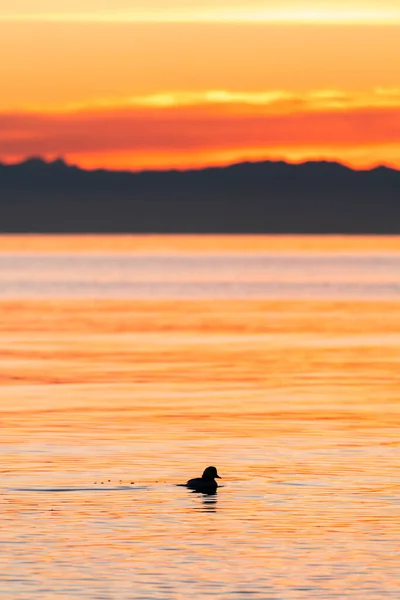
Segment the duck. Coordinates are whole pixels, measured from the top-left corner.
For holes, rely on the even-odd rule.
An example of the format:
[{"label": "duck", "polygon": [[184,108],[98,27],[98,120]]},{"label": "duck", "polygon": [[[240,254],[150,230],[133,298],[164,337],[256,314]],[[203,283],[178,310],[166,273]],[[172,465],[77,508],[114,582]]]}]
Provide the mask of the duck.
[{"label": "duck", "polygon": [[195,492],[206,494],[215,494],[218,487],[218,483],[214,480],[222,478],[218,474],[217,470],[215,466],[208,466],[204,471],[201,477],[188,480],[185,486]]}]

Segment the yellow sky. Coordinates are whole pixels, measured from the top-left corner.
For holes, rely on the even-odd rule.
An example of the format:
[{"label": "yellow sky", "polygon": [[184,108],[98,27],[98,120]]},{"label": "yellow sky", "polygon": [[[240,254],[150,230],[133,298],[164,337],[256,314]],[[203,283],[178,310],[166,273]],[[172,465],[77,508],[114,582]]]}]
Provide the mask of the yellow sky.
[{"label": "yellow sky", "polygon": [[243,92],[333,90],[371,90],[375,88],[397,88],[400,84],[400,27],[370,26],[357,27],[292,25],[153,24],[78,24],[2,23],[0,27],[0,49],[7,60],[0,63],[0,74],[3,85],[0,97],[0,109],[62,106],[76,103],[119,102],[134,96],[160,93],[215,90]]},{"label": "yellow sky", "polygon": [[350,22],[400,22],[400,8],[398,0],[384,0],[372,2],[367,0],[309,0],[302,2],[291,0],[251,0],[247,2],[240,0],[204,0],[200,3],[192,0],[173,0],[167,3],[163,0],[147,0],[143,2],[128,0],[72,0],[62,2],[54,0],[43,0],[38,4],[28,0],[13,0],[13,2],[0,7],[0,17],[16,19],[49,19],[118,20],[148,20],[153,21],[202,20],[210,21],[219,20],[252,21],[269,20],[276,21]]}]

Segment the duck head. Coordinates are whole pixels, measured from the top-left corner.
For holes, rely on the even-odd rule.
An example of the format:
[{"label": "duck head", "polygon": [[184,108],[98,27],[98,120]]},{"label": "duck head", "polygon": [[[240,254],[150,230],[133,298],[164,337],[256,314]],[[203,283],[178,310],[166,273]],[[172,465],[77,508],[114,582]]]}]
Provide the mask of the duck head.
[{"label": "duck head", "polygon": [[204,471],[202,477],[202,479],[207,480],[213,480],[216,478],[220,478],[220,476],[218,475],[216,467],[212,466],[208,466]]}]

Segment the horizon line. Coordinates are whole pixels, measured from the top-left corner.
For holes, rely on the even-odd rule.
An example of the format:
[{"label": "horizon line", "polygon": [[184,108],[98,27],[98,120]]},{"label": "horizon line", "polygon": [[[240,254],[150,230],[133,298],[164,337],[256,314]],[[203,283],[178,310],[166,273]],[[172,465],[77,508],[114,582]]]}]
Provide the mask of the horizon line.
[{"label": "horizon line", "polygon": [[185,166],[181,168],[177,167],[154,168],[148,167],[144,168],[134,169],[103,167],[85,167],[70,162],[63,156],[48,159],[42,156],[33,155],[14,162],[4,161],[0,156],[0,167],[16,167],[31,162],[40,162],[49,166],[56,163],[62,163],[69,168],[75,168],[84,172],[93,173],[100,171],[115,173],[129,173],[133,174],[148,173],[161,173],[176,172],[181,173],[214,169],[221,169],[244,165],[260,165],[264,163],[269,163],[274,164],[281,163],[293,166],[301,166],[309,164],[325,164],[336,165],[355,172],[369,172],[378,169],[386,169],[400,173],[400,168],[384,163],[375,163],[369,166],[361,167],[357,167],[343,161],[324,158],[316,158],[296,160],[290,160],[283,158],[267,158],[260,160],[254,160],[246,159],[223,163],[189,167]]}]

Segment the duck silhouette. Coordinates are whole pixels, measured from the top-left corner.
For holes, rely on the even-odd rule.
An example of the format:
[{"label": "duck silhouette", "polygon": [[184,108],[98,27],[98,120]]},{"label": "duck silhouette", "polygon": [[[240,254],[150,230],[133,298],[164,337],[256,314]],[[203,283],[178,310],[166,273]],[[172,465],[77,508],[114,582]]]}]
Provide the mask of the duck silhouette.
[{"label": "duck silhouette", "polygon": [[216,467],[212,466],[208,466],[204,471],[201,477],[188,480],[186,484],[182,484],[187,488],[199,493],[208,494],[215,494],[218,487],[218,485],[215,479],[220,477],[217,472]]}]

